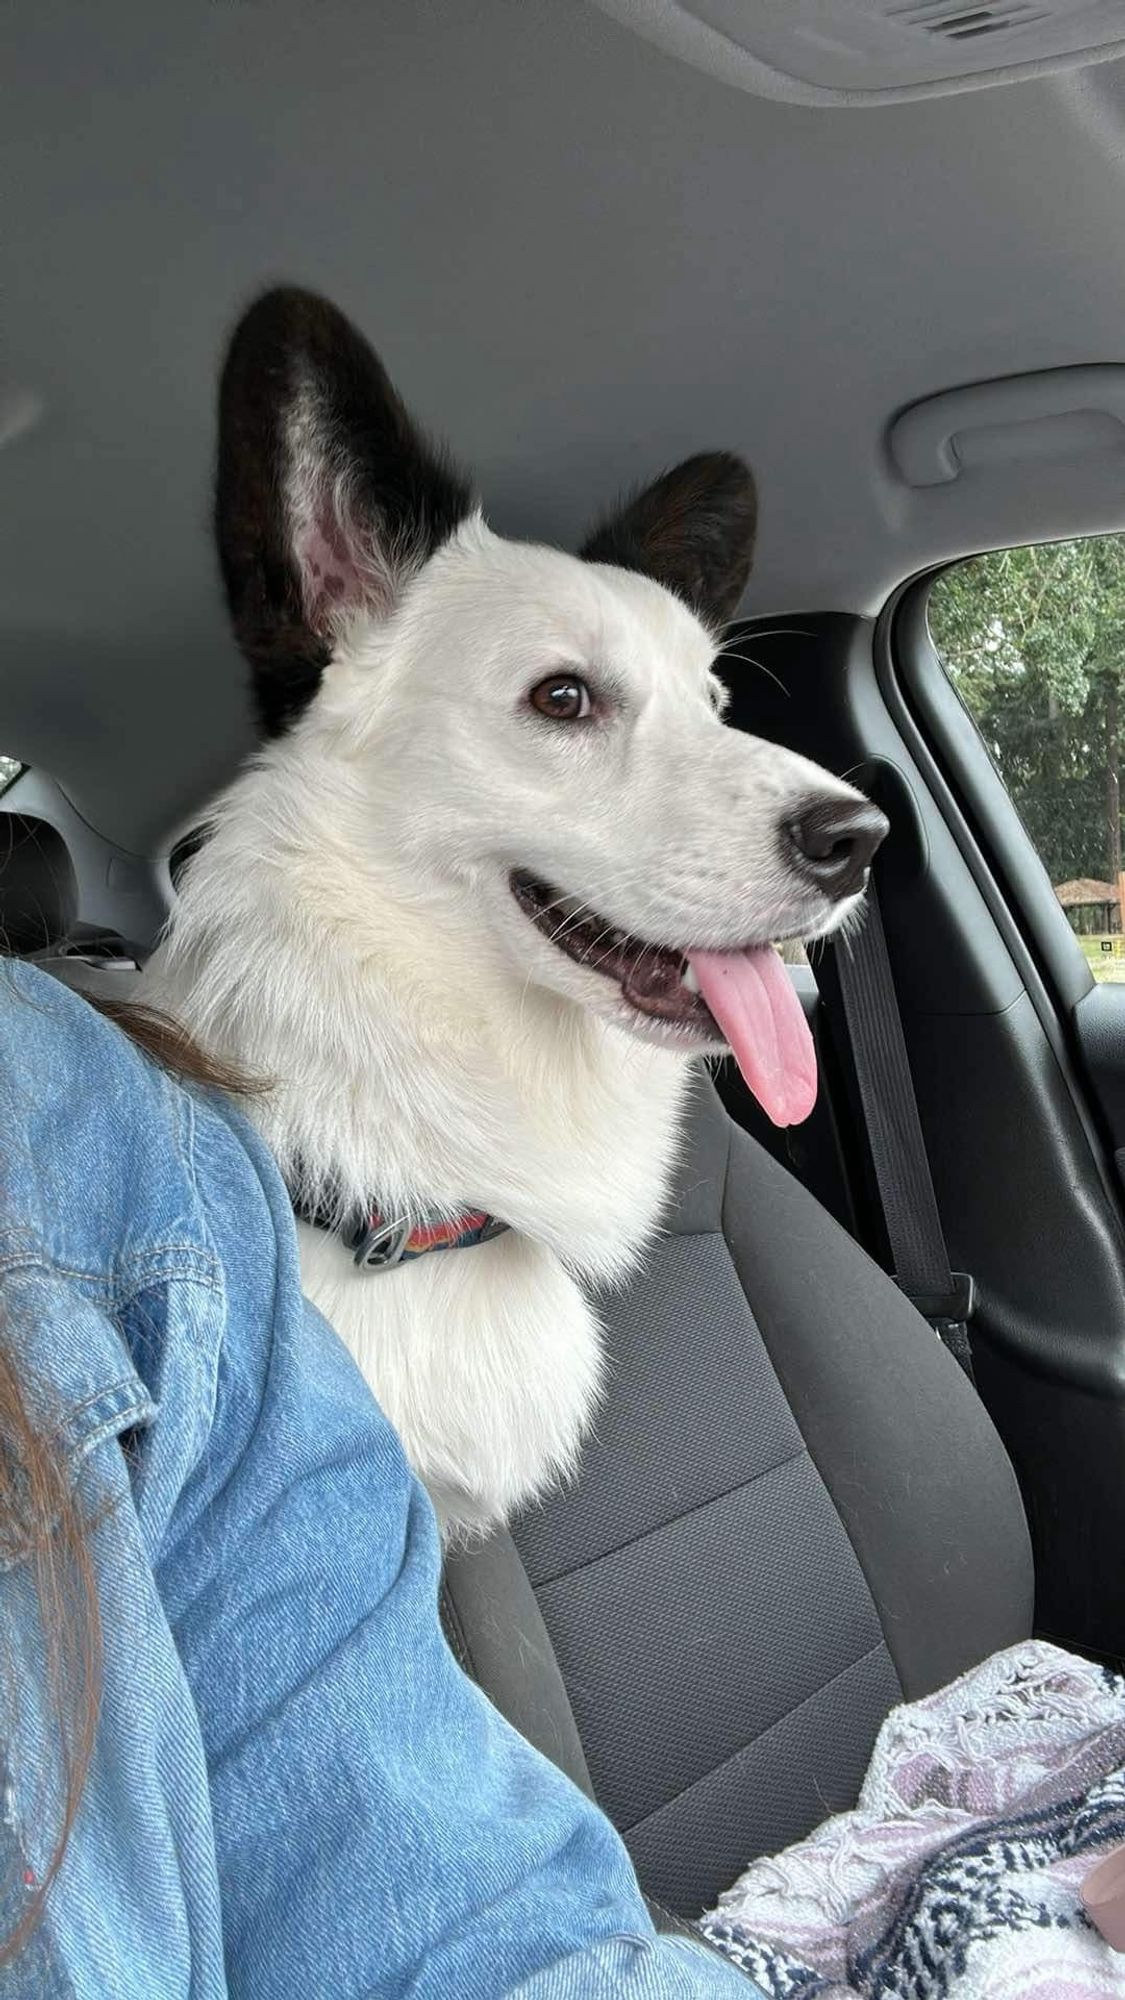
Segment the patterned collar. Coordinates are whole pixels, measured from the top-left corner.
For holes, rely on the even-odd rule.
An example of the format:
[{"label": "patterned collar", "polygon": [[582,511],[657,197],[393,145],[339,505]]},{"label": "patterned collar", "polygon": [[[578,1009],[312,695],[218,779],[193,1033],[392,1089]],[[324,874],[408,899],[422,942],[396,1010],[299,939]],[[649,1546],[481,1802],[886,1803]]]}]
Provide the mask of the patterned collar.
[{"label": "patterned collar", "polygon": [[505,1232],[509,1225],[481,1210],[465,1210],[451,1219],[431,1210],[419,1221],[387,1218],[376,1204],[370,1204],[347,1219],[342,1228],[336,1228],[325,1212],[294,1198],[294,1211],[301,1220],[339,1235],[342,1245],[351,1252],[357,1268],[379,1272],[433,1251],[471,1247]]}]

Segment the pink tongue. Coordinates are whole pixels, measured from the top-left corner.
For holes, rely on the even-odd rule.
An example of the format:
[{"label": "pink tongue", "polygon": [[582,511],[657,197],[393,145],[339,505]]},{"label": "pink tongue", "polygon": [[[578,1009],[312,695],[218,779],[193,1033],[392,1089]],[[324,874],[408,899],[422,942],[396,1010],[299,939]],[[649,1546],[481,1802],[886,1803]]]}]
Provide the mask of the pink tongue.
[{"label": "pink tongue", "polygon": [[775,949],[769,945],[741,952],[690,951],[687,955],[695,972],[702,995],[729,1044],[745,1082],[775,1126],[785,1126],[803,1121],[813,1109],[817,1091],[815,1050],[803,1010],[787,971]]}]

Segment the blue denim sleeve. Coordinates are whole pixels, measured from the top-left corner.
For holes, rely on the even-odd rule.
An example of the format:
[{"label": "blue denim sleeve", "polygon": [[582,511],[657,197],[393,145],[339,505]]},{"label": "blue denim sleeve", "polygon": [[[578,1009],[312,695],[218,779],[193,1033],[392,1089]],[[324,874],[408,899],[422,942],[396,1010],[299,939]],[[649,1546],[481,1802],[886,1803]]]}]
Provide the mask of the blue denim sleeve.
[{"label": "blue denim sleeve", "polygon": [[[343,1345],[300,1295],[293,1230],[278,1180],[252,1134],[214,1118],[199,1122],[196,1167],[227,1282],[226,1323],[209,1441],[175,1507],[157,1559],[157,1583],[198,1712],[209,1776],[229,1989],[236,1995],[371,1994],[431,2000],[556,2000],[612,1994],[627,2000],[754,1993],[754,1987],[700,1944],[654,1935],[625,1850],[605,1817],[510,1729],[456,1665],[440,1629],[437,1606],[440,1557],[433,1511]],[[247,1229],[246,1154],[250,1152],[272,1227]]]}]

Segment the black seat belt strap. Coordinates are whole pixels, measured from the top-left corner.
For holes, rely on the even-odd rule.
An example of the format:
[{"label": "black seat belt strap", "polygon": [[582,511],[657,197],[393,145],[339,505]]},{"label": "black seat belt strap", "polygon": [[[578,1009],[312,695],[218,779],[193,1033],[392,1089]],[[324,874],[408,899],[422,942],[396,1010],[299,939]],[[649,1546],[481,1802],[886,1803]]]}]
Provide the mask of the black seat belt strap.
[{"label": "black seat belt strap", "polygon": [[901,1290],[930,1322],[971,1380],[972,1366],[967,1324],[973,1309],[972,1277],[951,1270],[924,1141],[878,901],[873,884],[869,889],[861,928],[837,944],[834,954],[842,1005],[895,1280]]}]

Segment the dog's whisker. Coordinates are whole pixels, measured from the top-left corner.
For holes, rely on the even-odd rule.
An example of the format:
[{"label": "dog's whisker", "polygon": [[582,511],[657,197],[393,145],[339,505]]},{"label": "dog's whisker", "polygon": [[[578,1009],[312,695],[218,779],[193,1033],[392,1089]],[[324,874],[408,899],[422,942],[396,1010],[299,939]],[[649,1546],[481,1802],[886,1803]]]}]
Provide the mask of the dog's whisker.
[{"label": "dog's whisker", "polygon": [[522,1033],[527,999],[533,978],[533,971],[530,967],[521,987],[517,1011],[517,1033]]},{"label": "dog's whisker", "polygon": [[763,630],[756,628],[751,632],[747,633],[736,631],[723,641],[718,652],[723,653],[746,638],[756,640],[777,636],[799,636],[812,639],[816,635],[805,628],[777,627]]},{"label": "dog's whisker", "polygon": [[[591,968],[596,970],[612,954],[613,946],[610,949],[602,953],[595,959],[588,958],[586,962]],[[607,925],[592,942],[591,950],[595,950],[603,938],[614,934],[616,927],[612,925]]]},{"label": "dog's whisker", "polygon": [[727,657],[736,659],[743,663],[754,666],[774,682],[788,698],[790,691],[781,680],[779,676],[759,660],[749,655],[731,652]]},{"label": "dog's whisker", "polygon": [[561,892],[557,896],[542,905],[542,911],[545,916],[573,900],[565,893]]},{"label": "dog's whisker", "polygon": [[570,931],[581,926],[592,919],[596,920],[595,914],[588,906],[582,905],[578,912],[574,912],[549,934],[551,941],[556,943]]},{"label": "dog's whisker", "polygon": [[651,959],[659,956],[660,946],[647,946],[642,949],[635,962],[634,971],[635,975],[639,975],[643,969],[646,959]]}]

